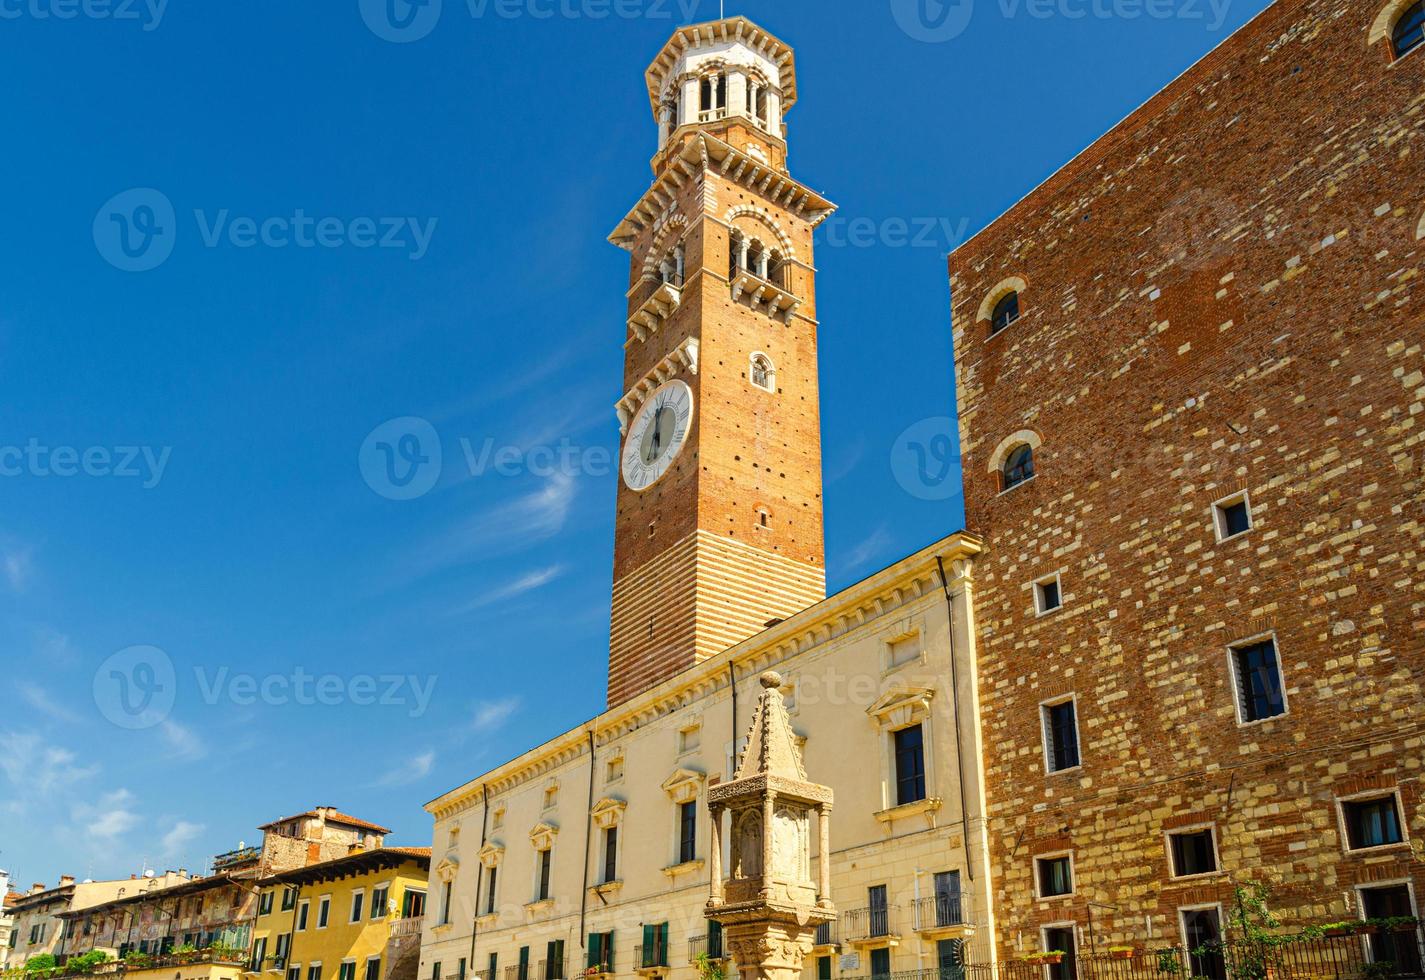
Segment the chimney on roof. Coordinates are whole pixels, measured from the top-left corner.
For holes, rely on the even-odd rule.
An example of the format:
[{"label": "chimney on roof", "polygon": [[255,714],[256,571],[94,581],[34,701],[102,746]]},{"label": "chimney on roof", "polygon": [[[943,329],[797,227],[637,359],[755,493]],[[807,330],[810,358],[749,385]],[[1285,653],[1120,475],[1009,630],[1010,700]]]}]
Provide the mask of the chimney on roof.
[{"label": "chimney on roof", "polygon": [[46,890],[46,885],[42,882],[37,882],[32,884],[30,892],[31,895],[40,893]]},{"label": "chimney on roof", "polygon": [[59,887],[65,887],[74,884],[76,879],[73,875],[62,875],[59,880]]}]

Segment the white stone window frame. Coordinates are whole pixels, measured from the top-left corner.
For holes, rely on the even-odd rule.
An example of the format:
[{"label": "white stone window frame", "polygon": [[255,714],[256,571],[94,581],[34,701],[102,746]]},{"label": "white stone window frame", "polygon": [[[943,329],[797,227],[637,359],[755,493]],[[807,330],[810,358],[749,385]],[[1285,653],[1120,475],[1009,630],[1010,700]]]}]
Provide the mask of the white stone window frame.
[{"label": "white stone window frame", "polygon": [[560,782],[556,779],[552,779],[546,783],[542,789],[541,806],[541,812],[548,812],[557,808],[560,789]]},{"label": "white stone window frame", "polygon": [[626,756],[623,748],[619,747],[610,751],[604,763],[604,785],[620,785],[624,780],[626,769]]},{"label": "white stone window frame", "polygon": [[1195,903],[1176,907],[1177,928],[1180,948],[1190,955],[1191,951],[1189,946],[1186,914],[1195,912],[1212,911],[1217,915],[1219,931],[1225,940],[1227,922],[1222,902],[1208,902],[1206,903]]},{"label": "white stone window frame", "polygon": [[294,931],[308,932],[313,925],[311,906],[311,899],[299,899],[294,910]]},{"label": "white stone window frame", "polygon": [[[1176,882],[1203,880],[1224,875],[1225,871],[1223,867],[1218,830],[1214,822],[1208,821],[1164,830],[1163,837],[1169,880]],[[1179,874],[1174,855],[1172,840],[1175,836],[1198,833],[1202,831],[1208,831],[1210,835],[1215,870],[1196,874]]]},{"label": "white stone window frame", "polygon": [[1414,0],[1391,0],[1380,8],[1368,32],[1367,45],[1372,48],[1379,43],[1384,43],[1389,67],[1393,67],[1421,49],[1425,48],[1425,44],[1418,45],[1399,58],[1394,54],[1393,36],[1396,25],[1405,12],[1413,5]]},{"label": "white stone window frame", "polygon": [[[1022,429],[1004,438],[996,447],[989,460],[988,470],[995,478],[999,487],[997,496],[1002,496],[1013,492],[1035,481],[1039,477],[1040,451],[1043,444],[1043,438],[1038,432],[1028,429]],[[1034,457],[1035,474],[1007,489],[1003,485],[1003,470],[1010,454],[1022,445],[1029,445]]]},{"label": "white stone window frame", "polygon": [[[1061,612],[1065,607],[1065,600],[1062,579],[1062,569],[1036,580],[1032,584],[1033,599],[1036,618],[1041,618]],[[1051,584],[1057,586],[1058,604],[1052,607],[1047,607],[1045,603],[1044,587]]]},{"label": "white stone window frame", "polygon": [[552,868],[553,851],[559,831],[558,826],[541,820],[531,831],[529,836],[532,852],[536,856],[532,863],[530,887],[529,893],[531,898],[529,905],[537,905],[547,902],[553,902],[552,898],[540,900],[539,895],[541,853],[546,851],[550,852],[551,868],[551,897],[553,893]]},{"label": "white stone window frame", "polygon": [[[751,386],[766,393],[777,394],[777,370],[774,359],[766,352],[758,350],[751,353],[748,360],[748,381]],[[765,362],[766,370],[767,384],[759,384],[755,379],[755,371],[759,357]]]},{"label": "white stone window frame", "polygon": [[[328,894],[318,896],[316,916],[316,929],[319,931],[327,929],[330,925],[331,919],[330,913],[332,896],[329,892]],[[325,907],[325,914],[322,913]],[[325,918],[325,925],[323,921]]]},{"label": "white stone window frame", "polygon": [[[366,910],[366,890],[363,886],[352,890],[350,894],[350,906],[348,911],[349,917],[347,924],[358,924],[364,921]],[[357,908],[357,898],[361,898],[361,908]]]},{"label": "white stone window frame", "polygon": [[[1239,728],[1250,728],[1286,719],[1291,716],[1291,709],[1282,651],[1276,632],[1272,630],[1234,641],[1226,647],[1229,687],[1232,698],[1235,718]],[[1265,718],[1249,720],[1243,716],[1243,697],[1237,653],[1240,649],[1258,644],[1270,639],[1274,649],[1282,696],[1282,713]]]},{"label": "white stone window frame", "polygon": [[[1409,824],[1400,789],[1397,785],[1387,790],[1373,789],[1336,797],[1334,801],[1341,847],[1344,854],[1356,856],[1376,854],[1399,850],[1412,850]],[[1345,812],[1345,804],[1370,801],[1391,798],[1394,802],[1396,818],[1402,837],[1401,842],[1358,848],[1351,848]]]},{"label": "white stone window frame", "polygon": [[[879,731],[881,746],[881,812],[890,813],[902,807],[933,808],[939,801],[932,702],[936,693],[934,689],[921,688],[907,689],[903,688],[890,691],[866,710]],[[895,733],[920,724],[922,731],[922,762],[925,774],[925,799],[909,804],[898,804],[896,791],[897,775],[895,752]]]},{"label": "white stone window frame", "polygon": [[[1249,490],[1244,489],[1215,500],[1211,506],[1211,518],[1217,543],[1222,544],[1239,540],[1252,533],[1257,527],[1257,521],[1252,504]],[[1248,528],[1244,531],[1233,534],[1227,532],[1225,516],[1226,509],[1240,502],[1246,505],[1248,520]]]},{"label": "white stone window frame", "polygon": [[[1081,718],[1076,691],[1042,700],[1039,704],[1038,713],[1042,750],[1042,759],[1046,776],[1056,776],[1077,773],[1083,770],[1083,742],[1080,723]],[[1076,754],[1079,760],[1077,765],[1060,769],[1053,769],[1050,739],[1049,709],[1071,702],[1074,710],[1074,729]]]},{"label": "white stone window frame", "polygon": [[704,859],[698,856],[706,853],[707,846],[705,821],[697,818],[695,833],[695,851],[693,859],[688,862],[681,861],[681,818],[682,806],[688,803],[696,804],[701,797],[707,774],[687,769],[679,769],[660,785],[672,803],[672,819],[670,823],[668,857],[665,872],[673,872],[701,867]]},{"label": "white stone window frame", "polygon": [[482,893],[481,898],[484,909],[477,909],[477,918],[498,917],[498,894],[503,882],[504,875],[498,872],[505,854],[505,848],[500,844],[488,841],[478,854],[482,877],[481,887],[488,887],[490,872],[495,871],[495,887],[487,893]]},{"label": "white stone window frame", "polygon": [[[1025,318],[1023,299],[1028,289],[1028,285],[1022,277],[1010,276],[1002,280],[986,293],[976,314],[976,322],[985,324],[989,331],[986,340],[993,339],[1009,332],[1009,330]],[[993,313],[999,302],[1012,293],[1017,294],[1020,299],[1019,316],[1000,331],[993,331]]]},{"label": "white stone window frame", "polygon": [[[701,719],[694,722],[682,725],[678,728],[676,748],[678,757],[681,758],[696,753],[700,751],[703,732],[703,725]],[[694,735],[690,744],[689,734]]]},{"label": "white stone window frame", "polygon": [[[1044,902],[1054,902],[1077,898],[1079,882],[1073,848],[1064,850],[1033,854],[1032,863],[1034,894],[1037,901]],[[1070,890],[1066,893],[1054,895],[1043,895],[1040,862],[1055,860],[1067,857],[1069,862]]]},{"label": "white stone window frame", "polygon": [[[388,879],[372,885],[370,903],[365,917],[369,920],[386,919],[390,913],[391,898],[395,885],[395,879]],[[383,895],[383,901],[380,905],[378,914],[378,906],[376,899],[378,894]]]},{"label": "white stone window frame", "polygon": [[[881,636],[879,646],[882,676],[914,666],[924,666],[929,661],[926,645],[927,632],[924,616],[903,618]],[[919,651],[917,655],[899,663],[894,662],[894,649],[896,645],[910,639],[917,639],[919,643]]]},{"label": "white stone window frame", "polygon": [[506,813],[506,807],[502,802],[493,808],[491,812],[491,822],[490,831],[497,831],[503,829],[504,820]]},{"label": "white stone window frame", "polygon": [[[1039,946],[1041,951],[1048,951],[1048,931],[1053,930],[1068,930],[1075,938],[1075,950],[1063,951],[1068,955],[1074,955],[1080,943],[1080,935],[1081,929],[1079,923],[1072,920],[1063,920],[1040,924],[1039,935]],[[1042,968],[1045,978],[1052,977],[1051,966],[1046,963]]]},{"label": "white stone window frame", "polygon": [[[364,968],[359,976],[358,980],[365,980],[370,974],[370,964],[373,962],[380,963],[382,956],[379,954],[371,954],[366,957],[364,961]],[[378,968],[378,976],[381,974]]]},{"label": "white stone window frame", "polygon": [[[599,880],[595,887],[614,885],[621,883],[625,866],[625,857],[626,835],[623,824],[627,806],[627,801],[614,798],[606,798],[596,803],[591,813],[595,825],[599,830],[597,860],[598,876]],[[611,879],[606,878],[606,866],[607,836],[609,829],[616,829],[615,854],[615,877]]]},{"label": "white stone window frame", "polygon": [[[1406,886],[1412,915],[1419,919],[1420,909],[1413,879],[1409,877],[1397,877],[1378,881],[1359,882],[1352,886],[1358,918],[1366,920],[1365,892],[1379,889]],[[1371,957],[1372,950],[1368,937],[1362,937],[1365,948],[1367,962],[1375,962]],[[1420,934],[1420,926],[1416,925],[1416,937],[1418,943]]]}]

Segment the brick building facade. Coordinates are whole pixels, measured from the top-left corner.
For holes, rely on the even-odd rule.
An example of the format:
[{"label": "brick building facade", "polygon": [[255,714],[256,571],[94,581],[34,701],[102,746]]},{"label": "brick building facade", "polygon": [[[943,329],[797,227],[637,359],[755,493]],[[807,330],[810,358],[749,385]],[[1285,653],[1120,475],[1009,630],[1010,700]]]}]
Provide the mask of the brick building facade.
[{"label": "brick building facade", "polygon": [[987,543],[975,575],[987,796],[1000,954],[1090,940],[1157,946],[1208,939],[1231,906],[1234,881],[1268,880],[1284,926],[1405,911],[1425,895],[1425,523],[1421,298],[1425,55],[1392,56],[1390,30],[1409,5],[1346,0],[1280,0],[949,257],[968,529]]}]

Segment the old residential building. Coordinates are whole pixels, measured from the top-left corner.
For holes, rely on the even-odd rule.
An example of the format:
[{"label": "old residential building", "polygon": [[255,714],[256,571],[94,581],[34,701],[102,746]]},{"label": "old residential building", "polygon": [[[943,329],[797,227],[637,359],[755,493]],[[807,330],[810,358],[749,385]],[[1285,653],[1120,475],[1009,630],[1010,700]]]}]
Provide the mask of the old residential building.
[{"label": "old residential building", "polygon": [[[1196,946],[1221,935],[1236,880],[1266,879],[1284,925],[1415,914],[1425,881],[1422,725],[1425,721],[1425,493],[1421,425],[1425,404],[1421,273],[1425,258],[1425,61],[1420,57],[1421,5],[1408,0],[1280,0],[954,253],[949,261],[968,526],[984,540],[975,593],[998,942],[1005,949],[1083,945],[1117,943]],[[1372,956],[1419,969],[1417,935],[1373,938]],[[1222,962],[1194,956],[1193,972],[1219,975]]]},{"label": "old residential building", "polygon": [[[259,882],[275,874],[382,846],[387,829],[329,807],[321,807],[264,825],[260,845],[243,846],[215,858],[211,875],[169,882],[141,892],[115,895],[108,901],[64,912],[67,929],[59,954],[63,957],[99,949],[121,959],[132,953],[161,958],[182,947],[216,947],[241,951],[246,962],[259,905]],[[230,963],[209,963],[210,971],[230,971]]]},{"label": "old residential building", "polygon": [[355,849],[349,855],[268,876],[261,881],[248,972],[269,974],[287,980],[413,980],[416,974],[430,860],[430,848],[378,847]]},{"label": "old residential building", "polygon": [[14,920],[13,943],[5,958],[5,967],[23,966],[33,956],[52,953],[60,962],[73,950],[67,918],[73,913],[84,912],[121,896],[149,894],[186,881],[188,876],[182,872],[169,872],[162,875],[114,880],[77,882],[73,876],[62,876],[56,886],[48,888],[42,883],[33,884],[28,893],[15,899],[11,907]]},{"label": "old residential building", "polygon": [[824,598],[813,229],[833,208],[788,171],[784,116],[797,97],[792,50],[742,17],[681,29],[652,63],[646,82],[659,133],[654,182],[610,237],[631,254],[624,397],[616,407],[626,435],[618,500],[608,711],[443,795],[427,806],[436,821],[420,975],[540,980],[594,972],[692,977],[696,955],[723,956],[722,936],[704,917],[711,869],[708,787],[731,776],[765,670],[782,672],[807,768],[836,793],[831,853],[814,855],[841,916],[823,929],[811,971],[882,972],[957,962],[991,930],[971,594],[977,540],[953,535],[829,598]]}]

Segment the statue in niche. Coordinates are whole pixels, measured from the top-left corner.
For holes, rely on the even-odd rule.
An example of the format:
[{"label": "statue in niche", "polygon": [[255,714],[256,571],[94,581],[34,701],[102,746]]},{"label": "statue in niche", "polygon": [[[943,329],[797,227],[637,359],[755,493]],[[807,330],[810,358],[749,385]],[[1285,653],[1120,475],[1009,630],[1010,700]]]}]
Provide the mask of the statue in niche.
[{"label": "statue in niche", "polygon": [[763,836],[760,814],[755,810],[749,810],[740,815],[737,823],[736,846],[734,850],[733,878],[744,879],[757,877],[762,874]]}]

